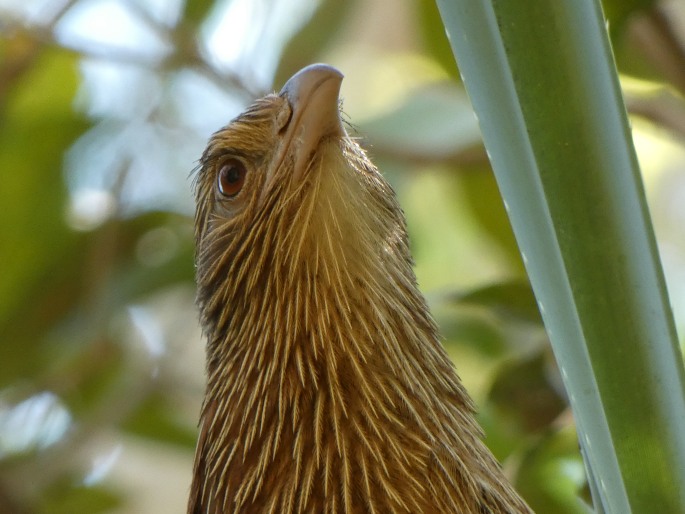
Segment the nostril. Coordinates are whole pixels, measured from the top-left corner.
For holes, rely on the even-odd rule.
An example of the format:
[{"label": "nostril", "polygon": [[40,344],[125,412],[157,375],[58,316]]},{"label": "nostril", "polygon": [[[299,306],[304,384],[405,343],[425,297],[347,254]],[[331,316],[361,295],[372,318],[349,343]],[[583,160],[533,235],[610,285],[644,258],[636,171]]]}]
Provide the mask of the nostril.
[{"label": "nostril", "polygon": [[280,135],[287,127],[292,117],[293,110],[287,98],[288,97],[284,97],[284,102],[277,115],[275,120],[277,131]]}]

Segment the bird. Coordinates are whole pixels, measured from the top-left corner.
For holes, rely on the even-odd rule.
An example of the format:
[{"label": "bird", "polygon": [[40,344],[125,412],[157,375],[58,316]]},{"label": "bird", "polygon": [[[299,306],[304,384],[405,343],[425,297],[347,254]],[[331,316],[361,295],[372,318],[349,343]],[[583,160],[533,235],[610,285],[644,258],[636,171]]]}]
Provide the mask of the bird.
[{"label": "bird", "polygon": [[498,462],[482,441],[484,435],[475,418],[475,407],[446,352],[414,274],[405,218],[394,192],[342,120],[340,93],[343,73],[326,64],[311,64],[292,76],[280,91],[259,99],[210,138],[194,176],[197,304],[206,346],[207,385],[202,407],[187,513],[192,514],[245,513],[415,514],[432,513],[495,514],[532,512],[505,477]]}]

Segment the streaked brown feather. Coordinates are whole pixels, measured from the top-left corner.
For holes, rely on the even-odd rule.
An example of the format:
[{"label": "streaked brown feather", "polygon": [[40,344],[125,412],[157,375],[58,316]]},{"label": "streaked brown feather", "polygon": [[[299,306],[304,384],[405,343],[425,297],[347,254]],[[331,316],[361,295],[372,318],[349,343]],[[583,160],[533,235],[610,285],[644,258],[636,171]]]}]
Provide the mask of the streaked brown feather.
[{"label": "streaked brown feather", "polygon": [[[201,160],[195,187],[197,204],[196,221],[198,302],[207,344],[207,384],[188,511],[192,514],[245,513],[524,513],[531,512],[502,475],[499,465],[481,441],[481,432],[474,419],[472,403],[460,382],[444,349],[414,276],[404,217],[392,190],[353,138],[340,131],[322,135],[302,174],[294,173],[300,147],[292,112],[298,109],[285,94],[266,96],[213,136]],[[224,159],[236,156],[248,165],[248,177],[242,192],[232,200],[222,199],[216,190],[217,173]]]}]

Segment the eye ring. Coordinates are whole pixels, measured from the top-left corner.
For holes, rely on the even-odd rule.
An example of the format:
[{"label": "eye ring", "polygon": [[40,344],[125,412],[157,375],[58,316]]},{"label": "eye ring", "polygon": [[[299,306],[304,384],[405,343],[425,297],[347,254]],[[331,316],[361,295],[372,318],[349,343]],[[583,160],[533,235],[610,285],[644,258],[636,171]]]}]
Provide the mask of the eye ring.
[{"label": "eye ring", "polygon": [[227,198],[233,198],[239,194],[244,185],[247,172],[246,166],[239,159],[231,158],[222,163],[217,176],[217,187],[220,194]]}]

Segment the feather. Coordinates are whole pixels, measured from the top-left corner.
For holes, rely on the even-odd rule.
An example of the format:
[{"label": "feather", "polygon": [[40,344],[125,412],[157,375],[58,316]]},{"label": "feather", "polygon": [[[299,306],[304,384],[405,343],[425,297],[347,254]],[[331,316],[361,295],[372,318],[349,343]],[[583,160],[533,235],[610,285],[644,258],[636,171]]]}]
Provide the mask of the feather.
[{"label": "feather", "polygon": [[[338,97],[342,74],[327,65],[313,65],[296,74],[280,92],[259,100],[212,137],[202,157],[195,181],[198,306],[207,344],[207,382],[188,510],[190,514],[247,513],[438,513],[491,514],[532,512],[505,479],[498,463],[483,443],[470,399],[447,356],[414,275],[404,216],[391,188],[340,121]],[[225,162],[244,166],[244,182],[237,195],[226,197],[217,186]]]}]

